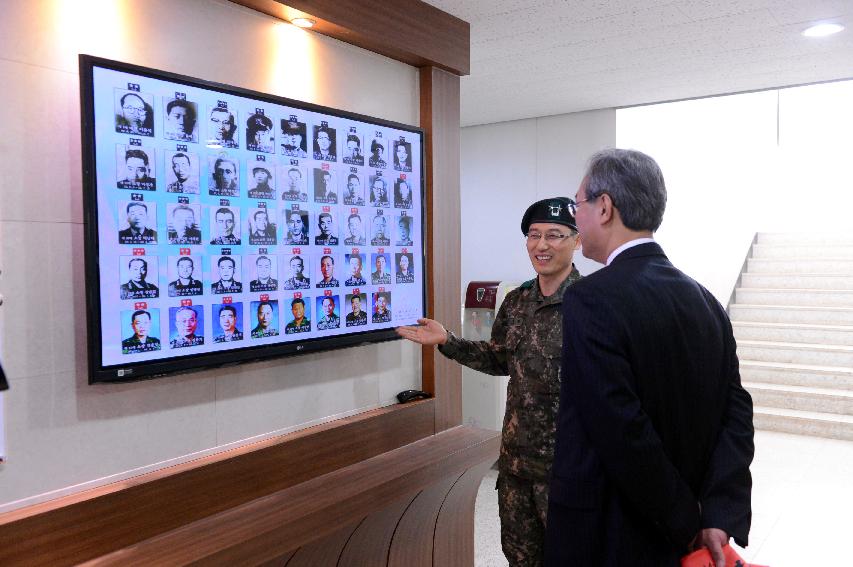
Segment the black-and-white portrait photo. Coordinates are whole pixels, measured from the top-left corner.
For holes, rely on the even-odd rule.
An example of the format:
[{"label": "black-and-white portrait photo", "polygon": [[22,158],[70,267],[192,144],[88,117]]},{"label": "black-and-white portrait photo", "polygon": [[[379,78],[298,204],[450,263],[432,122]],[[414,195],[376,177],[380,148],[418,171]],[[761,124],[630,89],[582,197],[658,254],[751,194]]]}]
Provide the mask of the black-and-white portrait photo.
[{"label": "black-and-white portrait photo", "polygon": [[337,204],[338,200],[336,175],[334,171],[318,168],[314,168],[312,177],[313,185],[314,202],[326,204]]},{"label": "black-and-white portrait photo", "polygon": [[394,183],[394,207],[408,209],[412,208],[413,204],[413,198],[412,189],[409,181],[404,176],[400,176]]},{"label": "black-and-white portrait photo", "polygon": [[281,199],[289,201],[306,202],[308,198],[306,187],[306,176],[302,168],[295,166],[284,166],[280,168],[279,180],[279,186],[282,191]]},{"label": "black-and-white portrait photo", "polygon": [[197,245],[201,244],[201,227],[200,204],[167,203],[167,231],[169,244],[192,245]]},{"label": "black-and-white portrait photo", "polygon": [[249,237],[249,245],[269,246],[277,244],[277,235],[275,217],[275,211],[264,208],[250,208],[248,221]]},{"label": "black-and-white portrait photo", "polygon": [[291,119],[287,120],[281,119],[281,149],[283,154],[290,157],[301,158],[308,158],[307,147],[306,123]]},{"label": "black-and-white portrait photo", "polygon": [[346,184],[343,193],[343,203],[347,205],[362,206],[365,204],[364,195],[364,189],[359,175],[355,173],[349,173],[346,177]]},{"label": "black-and-white portrait photo", "polygon": [[381,175],[372,175],[370,178],[370,205],[376,207],[390,207],[388,187],[387,181]]},{"label": "black-and-white portrait photo", "polygon": [[156,153],[153,148],[121,144],[116,146],[116,157],[117,187],[121,189],[148,191],[156,191],[156,178],[154,158]]},{"label": "black-and-white portrait photo", "polygon": [[310,273],[308,263],[308,256],[296,254],[282,257],[284,264],[283,269],[287,271],[288,277],[282,283],[282,289],[287,290],[310,289]]},{"label": "black-and-white portrait photo", "polygon": [[412,253],[395,253],[395,267],[396,283],[401,284],[414,282],[414,262]]},{"label": "black-and-white portrait photo", "polygon": [[350,214],[347,219],[347,236],[345,237],[344,244],[350,246],[360,246],[366,244],[366,237],[362,217],[357,211]]},{"label": "black-and-white portrait photo", "polygon": [[285,234],[283,240],[283,244],[294,245],[309,245],[309,214],[307,210],[293,209],[284,209]]},{"label": "black-and-white portrait photo", "polygon": [[275,180],[274,173],[275,169],[273,165],[265,162],[258,161],[247,163],[248,191],[248,197],[254,199],[276,199],[276,194]]},{"label": "black-and-white portrait photo", "polygon": [[208,187],[210,195],[231,197],[239,195],[239,171],[237,159],[225,154],[208,156],[208,165],[210,173],[208,177]]},{"label": "black-and-white portrait photo", "polygon": [[386,246],[390,245],[390,235],[388,223],[388,217],[377,213],[373,218],[371,222],[372,229],[371,238],[371,245],[376,246]]},{"label": "black-and-white portrait photo", "polygon": [[383,169],[387,167],[385,148],[385,140],[382,138],[374,138],[371,143],[370,147],[369,166],[372,168]]},{"label": "black-and-white portrait photo", "polygon": [[273,122],[269,117],[262,113],[256,112],[248,117],[246,124],[246,138],[247,149],[252,152],[275,153],[275,143]]},{"label": "black-and-white portrait photo", "polygon": [[159,289],[156,284],[158,277],[158,256],[121,256],[119,265],[120,281],[125,282],[120,285],[120,299],[150,299],[159,297]]},{"label": "black-and-white portrait photo", "polygon": [[239,145],[239,140],[236,113],[232,113],[227,107],[223,107],[215,106],[210,109],[208,117],[208,129],[206,143],[209,146],[218,146],[224,148],[237,148]]},{"label": "black-and-white portrait photo", "polygon": [[349,165],[364,166],[363,137],[354,129],[350,129],[342,143],[342,162]]},{"label": "black-and-white portrait photo", "polygon": [[338,244],[338,238],[336,234],[337,230],[333,212],[324,210],[317,215],[317,223],[318,231],[314,239],[315,245],[323,245],[325,246]]},{"label": "black-and-white portrait photo", "polygon": [[154,137],[154,122],[153,95],[135,91],[116,89],[114,94],[115,100],[115,126],[116,132],[133,135]]},{"label": "black-and-white portrait photo", "polygon": [[246,268],[248,271],[244,279],[250,280],[250,292],[262,292],[275,291],[278,289],[277,270],[277,260],[276,256],[270,254],[248,255]]},{"label": "black-and-white portrait photo", "polygon": [[336,150],[336,133],[335,129],[325,125],[313,126],[313,159],[332,162],[337,160],[335,152]]},{"label": "black-and-white portrait photo", "polygon": [[195,194],[199,194],[199,160],[197,154],[194,154],[181,151],[164,153],[164,168],[166,172],[166,191],[170,193]]},{"label": "black-and-white portrait photo", "polygon": [[149,203],[141,201],[119,201],[118,206],[119,229],[118,236],[119,244],[132,245],[148,245],[157,243],[156,218],[156,203]]},{"label": "black-and-white portrait photo", "polygon": [[396,217],[396,232],[395,245],[400,246],[413,246],[412,233],[412,224],[413,218],[404,214]]},{"label": "black-and-white portrait photo", "polygon": [[201,257],[193,257],[186,255],[182,256],[168,256],[168,295],[171,297],[178,297],[202,295],[203,293]]},{"label": "black-and-white portrait photo", "polygon": [[213,206],[211,209],[211,245],[228,246],[237,245],[241,245],[240,230],[240,211],[239,207],[228,206],[218,207]]},{"label": "black-and-white portrait photo", "polygon": [[216,294],[233,294],[242,293],[243,287],[243,283],[237,280],[241,273],[241,257],[238,255],[222,255],[220,256],[211,256],[211,278],[213,282],[211,285],[211,293]]},{"label": "black-and-white portrait photo", "polygon": [[196,103],[180,98],[169,99],[167,97],[164,101],[163,135],[165,139],[196,143],[198,142],[198,127],[197,129],[198,108]]},{"label": "black-and-white portrait photo", "polygon": [[394,169],[398,171],[410,172],[412,169],[411,143],[400,140],[395,142],[394,143]]}]

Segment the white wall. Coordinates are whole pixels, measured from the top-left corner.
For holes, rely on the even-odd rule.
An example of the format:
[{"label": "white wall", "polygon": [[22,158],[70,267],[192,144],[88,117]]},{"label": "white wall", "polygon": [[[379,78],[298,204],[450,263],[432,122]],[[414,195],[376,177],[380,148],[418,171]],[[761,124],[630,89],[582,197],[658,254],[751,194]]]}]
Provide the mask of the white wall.
[{"label": "white wall", "polygon": [[639,149],[658,160],[667,182],[668,202],[664,221],[656,236],[674,264],[706,286],[725,305],[728,301],[753,238],[756,232],[850,232],[850,212],[853,208],[853,178],[848,167],[853,150],[853,81],[842,82],[617,110],[617,146]]},{"label": "white wall", "polygon": [[[583,175],[587,159],[597,150],[615,145],[615,109],[546,117],[463,128],[461,138],[462,163],[461,202],[463,213],[462,240],[462,285],[473,280],[525,281],[535,275],[529,261],[520,227],[521,217],[528,206],[537,200],[555,196],[574,197]],[[587,274],[599,266],[577,252],[574,260],[581,272]]]},{"label": "white wall", "polygon": [[0,30],[0,124],[4,125],[0,146],[0,287],[6,301],[0,309],[0,347],[11,387],[5,398],[8,463],[0,466],[0,511],[66,492],[71,485],[95,484],[112,475],[116,479],[213,451],[250,438],[281,432],[394,402],[396,392],[420,385],[420,350],[402,341],[245,365],[125,385],[87,385],[80,134],[77,53],[87,53],[412,124],[418,124],[418,79],[416,69],[343,43],[303,31],[222,0],[43,0],[34,2],[16,0],[5,2]]}]

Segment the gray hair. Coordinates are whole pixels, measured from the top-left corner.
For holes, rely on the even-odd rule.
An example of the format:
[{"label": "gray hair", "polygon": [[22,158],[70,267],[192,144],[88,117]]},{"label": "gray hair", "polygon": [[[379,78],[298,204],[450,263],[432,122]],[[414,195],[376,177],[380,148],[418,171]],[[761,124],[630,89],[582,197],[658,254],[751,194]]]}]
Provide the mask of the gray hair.
[{"label": "gray hair", "polygon": [[622,149],[607,149],[598,152],[591,157],[586,173],[586,198],[592,200],[605,193],[609,195],[626,228],[637,231],[646,230],[654,232],[658,229],[662,222],[667,200],[666,188],[662,172],[653,158],[639,151]]}]

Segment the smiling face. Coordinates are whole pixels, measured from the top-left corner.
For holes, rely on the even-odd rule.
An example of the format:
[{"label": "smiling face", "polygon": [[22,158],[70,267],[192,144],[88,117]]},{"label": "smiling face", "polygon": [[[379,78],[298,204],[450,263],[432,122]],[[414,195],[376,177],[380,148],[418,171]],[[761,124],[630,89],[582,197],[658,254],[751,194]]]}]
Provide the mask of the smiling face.
[{"label": "smiling face", "polygon": [[571,268],[574,251],[578,244],[577,236],[570,236],[559,241],[549,242],[545,236],[551,234],[558,235],[566,235],[571,234],[572,230],[563,225],[552,223],[532,223],[529,228],[528,233],[537,233],[543,236],[537,241],[527,240],[527,250],[533,268],[541,276],[556,276]]}]

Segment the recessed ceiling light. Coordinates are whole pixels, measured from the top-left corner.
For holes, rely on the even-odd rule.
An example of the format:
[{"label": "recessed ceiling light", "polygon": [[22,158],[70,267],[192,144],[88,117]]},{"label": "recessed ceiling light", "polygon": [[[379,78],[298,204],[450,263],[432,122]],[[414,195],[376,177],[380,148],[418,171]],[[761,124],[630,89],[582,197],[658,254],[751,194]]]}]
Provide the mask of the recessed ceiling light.
[{"label": "recessed ceiling light", "polygon": [[291,20],[292,24],[302,28],[310,28],[315,25],[316,21],[308,18],[299,17]]},{"label": "recessed ceiling light", "polygon": [[805,37],[825,37],[839,32],[844,30],[844,26],[836,23],[822,23],[810,27],[802,32]]}]

